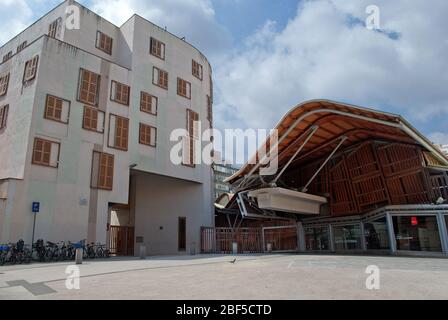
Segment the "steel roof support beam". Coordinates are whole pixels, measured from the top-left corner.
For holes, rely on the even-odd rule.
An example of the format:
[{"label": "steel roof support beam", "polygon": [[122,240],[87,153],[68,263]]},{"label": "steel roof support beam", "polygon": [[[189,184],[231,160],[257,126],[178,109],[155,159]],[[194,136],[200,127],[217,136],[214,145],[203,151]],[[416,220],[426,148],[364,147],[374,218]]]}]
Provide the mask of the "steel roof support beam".
[{"label": "steel roof support beam", "polygon": [[282,169],[271,183],[274,185],[275,185],[278,180],[289,166],[294,160],[308,142],[316,132],[319,128],[319,126],[312,126],[311,129],[312,129],[310,133],[298,149],[285,165],[284,165]]},{"label": "steel roof support beam", "polygon": [[323,163],[311,178],[308,182],[302,189],[301,191],[305,193],[308,191],[308,187],[311,183],[325,166],[328,162],[342,145],[347,139],[349,137],[345,136],[343,136],[342,135],[341,140],[339,143],[332,152]]}]

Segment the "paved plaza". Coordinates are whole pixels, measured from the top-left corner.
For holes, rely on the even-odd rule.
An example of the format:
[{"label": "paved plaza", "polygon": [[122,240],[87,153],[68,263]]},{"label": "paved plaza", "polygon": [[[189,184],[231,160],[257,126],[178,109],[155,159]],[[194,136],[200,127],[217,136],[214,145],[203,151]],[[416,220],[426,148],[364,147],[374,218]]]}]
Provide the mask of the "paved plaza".
[{"label": "paved plaza", "polygon": [[[210,299],[448,299],[448,259],[440,258],[394,257],[334,255],[305,255],[283,254],[281,255],[252,255],[236,256],[236,260],[233,264],[234,256],[217,256],[209,255],[162,257],[149,257],[143,261],[137,258],[111,258],[107,260],[85,261],[80,267],[79,289],[67,289],[67,273],[73,263],[65,262],[60,263],[7,266],[0,267],[0,299],[177,299],[181,300]],[[366,272],[366,268],[372,265],[379,267],[379,289],[366,289],[366,279],[370,276]],[[68,284],[73,286],[76,282],[71,277]]]}]

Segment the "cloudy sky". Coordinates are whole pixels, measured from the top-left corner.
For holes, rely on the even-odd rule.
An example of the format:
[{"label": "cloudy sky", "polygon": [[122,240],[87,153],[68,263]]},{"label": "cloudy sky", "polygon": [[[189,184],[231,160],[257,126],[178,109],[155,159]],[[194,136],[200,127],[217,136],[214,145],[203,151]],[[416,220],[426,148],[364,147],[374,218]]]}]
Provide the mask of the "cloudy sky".
[{"label": "cloudy sky", "polygon": [[[215,119],[217,128],[271,128],[293,106],[305,100],[317,98],[331,99],[401,114],[422,132],[438,143],[448,143],[448,18],[448,0],[205,0],[82,0],[81,3],[119,25],[135,12],[178,35],[183,36],[208,56],[214,69],[215,93]],[[0,34],[0,45],[60,2],[52,0],[1,0],[0,20],[4,27]],[[365,25],[367,5],[376,4],[380,10],[380,30],[368,30]]]}]

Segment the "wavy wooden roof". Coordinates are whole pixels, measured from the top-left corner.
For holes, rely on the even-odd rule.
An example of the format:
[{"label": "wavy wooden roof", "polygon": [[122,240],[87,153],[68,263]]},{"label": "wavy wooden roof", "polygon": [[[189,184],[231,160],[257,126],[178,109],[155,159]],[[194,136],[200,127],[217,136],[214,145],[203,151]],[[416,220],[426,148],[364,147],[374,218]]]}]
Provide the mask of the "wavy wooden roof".
[{"label": "wavy wooden roof", "polygon": [[[439,166],[448,166],[448,159],[427,139],[401,117],[397,115],[351,105],[327,100],[313,100],[302,103],[290,110],[282,119],[276,127],[278,131],[278,152],[279,168],[289,160],[292,155],[296,152],[313,128],[318,127],[316,131],[303,148],[295,160],[294,165],[321,158],[330,154],[337,144],[341,141],[341,137],[346,136],[347,138],[343,143],[341,150],[360,142],[373,139],[421,145],[430,153]],[[260,167],[259,160],[264,157],[260,153],[261,147],[255,156],[227,181],[234,182],[238,179],[249,174],[256,174]],[[269,140],[265,144],[266,150],[270,151]]]}]

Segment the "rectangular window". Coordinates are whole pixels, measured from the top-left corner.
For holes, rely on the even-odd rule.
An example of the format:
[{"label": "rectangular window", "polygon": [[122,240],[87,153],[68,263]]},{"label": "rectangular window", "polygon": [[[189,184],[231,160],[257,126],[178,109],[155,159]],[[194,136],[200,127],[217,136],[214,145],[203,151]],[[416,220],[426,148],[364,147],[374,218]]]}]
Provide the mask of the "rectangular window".
[{"label": "rectangular window", "polygon": [[9,83],[10,74],[9,73],[1,77],[0,78],[0,96],[3,96],[7,94]]},{"label": "rectangular window", "polygon": [[12,51],[8,52],[7,54],[3,56],[3,60],[1,61],[5,62],[11,58],[12,56]]},{"label": "rectangular window", "polygon": [[24,76],[23,80],[25,82],[33,80],[36,76],[37,71],[38,63],[39,56],[35,56],[30,60],[27,61],[25,65]]},{"label": "rectangular window", "polygon": [[111,85],[111,100],[124,105],[129,106],[130,88],[129,86],[112,80]]},{"label": "rectangular window", "polygon": [[192,74],[196,77],[202,81],[203,77],[203,66],[194,60],[192,60]]},{"label": "rectangular window", "polygon": [[122,117],[116,115],[110,114],[109,129],[109,147],[115,148],[117,149],[126,151],[128,148],[128,143],[129,123],[129,119]]},{"label": "rectangular window", "polygon": [[193,111],[194,110],[187,109],[187,128],[189,136],[196,139],[199,139],[199,115],[198,113]]},{"label": "rectangular window", "polygon": [[208,95],[206,96],[207,102],[207,120],[209,121],[210,127],[212,127],[213,119],[213,109],[211,97]]},{"label": "rectangular window", "polygon": [[393,216],[392,218],[396,241],[397,250],[418,251],[441,252],[442,250],[437,220],[437,216]]},{"label": "rectangular window", "polygon": [[165,44],[162,42],[152,37],[150,39],[150,54],[155,56],[163,60],[165,59]]},{"label": "rectangular window", "polygon": [[334,239],[335,251],[359,250],[363,249],[362,248],[361,241],[362,240],[361,233],[361,228],[359,224],[354,225],[333,226],[333,233]]},{"label": "rectangular window", "polygon": [[113,39],[100,31],[97,31],[96,46],[96,48],[110,55],[112,54]]},{"label": "rectangular window", "polygon": [[139,132],[139,143],[150,146],[155,147],[156,147],[157,131],[158,130],[154,127],[140,123]]},{"label": "rectangular window", "polygon": [[0,107],[0,130],[2,130],[6,128],[8,115],[9,109],[9,105],[5,105],[5,106]]},{"label": "rectangular window", "polygon": [[364,223],[364,231],[366,246],[368,250],[390,250],[388,231],[386,217],[384,217],[376,220]]},{"label": "rectangular window", "polygon": [[167,72],[156,67],[153,67],[153,84],[165,89],[168,89],[168,72]]},{"label": "rectangular window", "polygon": [[313,251],[330,250],[329,241],[329,231],[328,227],[310,227],[305,229],[305,236],[306,250]]},{"label": "rectangular window", "polygon": [[191,83],[178,77],[177,80],[177,91],[178,95],[182,96],[188,99],[191,99]]},{"label": "rectangular window", "polygon": [[96,106],[98,105],[99,96],[100,80],[100,75],[84,69],[80,69],[80,77],[78,95],[78,100],[85,103]]},{"label": "rectangular window", "polygon": [[59,157],[60,144],[59,143],[46,140],[39,138],[35,138],[34,143],[32,162],[33,164],[52,167],[58,167]]},{"label": "rectangular window", "polygon": [[104,112],[92,107],[86,106],[84,106],[83,121],[83,129],[100,133],[104,133]]},{"label": "rectangular window", "polygon": [[213,82],[212,77],[213,76],[209,75],[209,79],[210,93],[210,98],[212,102],[214,101],[213,90]]},{"label": "rectangular window", "polygon": [[199,114],[189,109],[187,109],[187,126],[188,136],[184,137],[183,144],[182,155],[183,153],[183,164],[189,166],[194,166],[195,162],[196,152],[196,146],[199,141],[199,128],[198,124],[199,118]]},{"label": "rectangular window", "polygon": [[149,113],[153,115],[157,115],[158,99],[158,98],[145,92],[141,92],[140,110],[144,112]]},{"label": "rectangular window", "polygon": [[60,18],[58,18],[49,25],[48,36],[54,38],[59,38],[60,36],[60,32],[62,19]]},{"label": "rectangular window", "polygon": [[17,53],[21,52],[27,45],[27,41],[25,41],[17,47]]},{"label": "rectangular window", "polygon": [[70,106],[70,102],[66,100],[50,95],[47,95],[46,101],[46,105],[45,109],[44,118],[64,123],[68,123],[69,114]]},{"label": "rectangular window", "polygon": [[185,251],[186,249],[186,218],[184,217],[179,217],[178,222],[178,250],[181,251]]},{"label": "rectangular window", "polygon": [[94,188],[108,190],[113,190],[114,161],[114,155],[101,152],[94,151],[93,154],[91,177],[91,187]]}]

